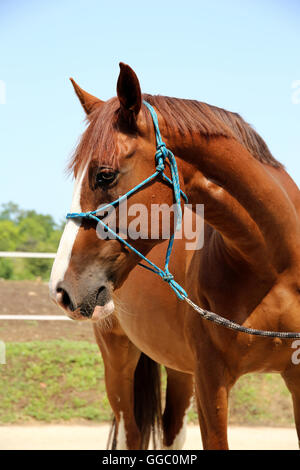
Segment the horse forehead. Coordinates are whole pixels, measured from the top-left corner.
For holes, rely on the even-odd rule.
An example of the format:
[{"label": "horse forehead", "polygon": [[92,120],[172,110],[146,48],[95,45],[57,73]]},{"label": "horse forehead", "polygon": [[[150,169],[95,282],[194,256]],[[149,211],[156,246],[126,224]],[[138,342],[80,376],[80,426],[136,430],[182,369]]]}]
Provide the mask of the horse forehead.
[{"label": "horse forehead", "polygon": [[132,135],[127,134],[122,132],[118,132],[116,135],[116,152],[118,157],[120,157],[125,156],[129,154],[136,148],[137,142],[137,138]]}]

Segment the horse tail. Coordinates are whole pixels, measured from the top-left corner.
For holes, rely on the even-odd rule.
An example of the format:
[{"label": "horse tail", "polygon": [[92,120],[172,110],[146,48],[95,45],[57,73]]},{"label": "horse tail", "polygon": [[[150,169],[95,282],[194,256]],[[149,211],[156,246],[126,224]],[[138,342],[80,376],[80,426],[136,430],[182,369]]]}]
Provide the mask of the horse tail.
[{"label": "horse tail", "polygon": [[161,376],[160,365],[151,359],[146,354],[142,353],[136,368],[134,380],[134,409],[136,422],[142,437],[142,441],[141,445],[142,449],[147,449],[151,434],[152,436],[154,449],[160,443],[162,423],[161,388]]},{"label": "horse tail", "polygon": [[[156,449],[161,440],[162,418],[161,393],[161,380],[160,365],[143,353],[141,353],[134,375],[134,411],[136,423],[141,434],[141,449],[147,449],[149,444],[150,438],[152,436],[154,450]],[[116,421],[114,417],[109,437],[107,448],[112,450],[116,449],[117,439]]]}]

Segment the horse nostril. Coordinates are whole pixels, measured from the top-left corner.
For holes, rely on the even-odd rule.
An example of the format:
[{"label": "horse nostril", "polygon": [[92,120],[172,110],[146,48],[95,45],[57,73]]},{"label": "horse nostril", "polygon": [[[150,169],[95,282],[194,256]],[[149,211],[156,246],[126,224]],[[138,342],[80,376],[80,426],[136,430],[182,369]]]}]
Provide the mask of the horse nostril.
[{"label": "horse nostril", "polygon": [[109,291],[106,286],[101,286],[96,293],[96,305],[99,306],[103,306],[110,300],[110,296]]},{"label": "horse nostril", "polygon": [[58,304],[65,309],[75,310],[73,308],[73,305],[69,295],[66,290],[61,287],[57,287],[56,292],[56,299]]}]

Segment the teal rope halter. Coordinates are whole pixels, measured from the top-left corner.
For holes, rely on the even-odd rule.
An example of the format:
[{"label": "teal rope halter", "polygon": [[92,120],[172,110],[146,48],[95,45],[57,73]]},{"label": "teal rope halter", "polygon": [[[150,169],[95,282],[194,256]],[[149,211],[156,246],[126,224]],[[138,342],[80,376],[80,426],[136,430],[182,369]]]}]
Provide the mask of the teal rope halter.
[{"label": "teal rope halter", "polygon": [[[246,327],[238,324],[213,312],[204,309],[197,305],[190,299],[185,291],[174,279],[169,270],[169,263],[174,241],[174,232],[170,237],[166,253],[164,269],[163,270],[137,250],[102,221],[96,214],[120,203],[125,199],[153,180],[158,177],[169,183],[173,189],[176,207],[176,231],[180,228],[182,221],[181,196],[187,202],[187,197],[180,188],[178,170],[176,160],[173,153],[166,146],[162,139],[159,128],[157,115],[153,107],[145,101],[143,101],[144,105],[148,108],[151,114],[154,126],[156,138],[156,151],[155,155],[156,171],[150,176],[119,198],[112,202],[105,205],[94,211],[78,213],[68,213],[66,219],[79,218],[85,218],[94,220],[101,224],[106,230],[149,265],[149,266],[139,262],[139,265],[159,275],[172,288],[179,299],[184,300],[205,319],[229,329],[252,335],[275,338],[292,339],[300,338],[300,333],[288,332],[265,331]],[[171,172],[171,179],[166,176],[164,172],[166,160],[168,160]]]},{"label": "teal rope halter", "polygon": [[[83,218],[95,220],[99,223],[112,235],[119,241],[141,258],[145,262],[150,266],[140,263],[139,265],[159,275],[163,280],[167,282],[174,291],[179,299],[182,300],[188,295],[185,291],[174,279],[169,270],[169,263],[174,241],[174,232],[170,237],[166,254],[164,268],[163,270],[136,249],[109,227],[97,216],[97,212],[104,211],[111,207],[119,204],[128,197],[156,178],[159,177],[171,185],[173,189],[176,208],[175,212],[176,218],[176,231],[181,227],[182,221],[181,196],[187,202],[189,201],[184,193],[180,188],[180,185],[177,164],[173,153],[168,149],[162,139],[159,127],[157,115],[153,107],[145,101],[143,101],[144,105],[148,108],[151,114],[154,126],[156,139],[156,151],[155,155],[156,171],[150,176],[122,196],[112,202],[105,205],[94,211],[78,213],[68,213],[66,219],[77,218]],[[169,163],[171,172],[171,179],[166,176],[164,172],[166,161]]]}]

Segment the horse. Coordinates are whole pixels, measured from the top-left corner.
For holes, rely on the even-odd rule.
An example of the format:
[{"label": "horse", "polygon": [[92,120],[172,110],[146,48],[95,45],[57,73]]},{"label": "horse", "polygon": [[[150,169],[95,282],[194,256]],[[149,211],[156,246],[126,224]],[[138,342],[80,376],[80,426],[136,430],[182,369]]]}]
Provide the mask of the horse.
[{"label": "horse", "polygon": [[[161,134],[167,147],[176,158],[180,185],[195,210],[197,203],[204,203],[204,243],[202,249],[188,252],[179,247],[171,257],[170,271],[196,304],[244,326],[263,330],[300,331],[300,226],[299,222],[300,200],[298,188],[281,163],[274,158],[263,139],[240,115],[199,101],[143,94],[136,74],[128,65],[120,63],[116,97],[104,102],[85,91],[72,81],[76,93],[86,113],[88,124],[69,166],[74,173],[75,183],[71,211],[80,215],[113,201],[144,181],[153,171],[157,149],[155,132],[148,105],[155,109]],[[265,338],[227,329],[206,321],[188,304],[177,298],[169,286],[170,278],[162,279],[149,272],[142,274],[137,253],[115,239],[103,239],[97,235],[96,220],[78,216],[67,221],[53,266],[50,282],[50,296],[75,320],[90,319],[94,322],[97,339],[106,363],[106,381],[116,421],[117,446],[130,449],[146,448],[150,426],[143,430],[143,420],[137,408],[139,374],[145,371],[145,356],[170,369],[164,421],[176,421],[174,409],[179,406],[180,431],[193,386],[204,449],[228,449],[228,399],[231,388],[242,375],[252,372],[272,372],[281,374],[292,396],[297,434],[300,439],[300,374],[298,365],[292,360],[295,344],[284,338]],[[144,205],[150,214],[152,203],[172,205],[175,197],[171,187],[163,178],[155,178],[128,197],[128,213],[134,204]],[[143,224],[140,238],[129,239],[129,244],[143,256],[155,256],[162,260],[164,243],[161,224],[158,237],[152,238],[149,224]],[[157,404],[148,407],[159,417],[158,395],[146,379],[141,385]],[[180,440],[165,431],[163,443],[176,446]],[[124,297],[124,309],[115,308],[114,297],[119,291]],[[166,164],[166,173],[171,177],[172,169]],[[126,301],[130,306],[130,315],[126,310]],[[112,358],[115,346],[119,352]],[[170,222],[174,234],[175,223]]]},{"label": "horse", "polygon": [[[165,287],[158,278],[152,279],[151,273],[137,266],[130,273],[123,286],[113,295],[115,307],[114,313],[102,321],[92,323],[97,343],[102,354],[105,370],[106,392],[115,417],[113,426],[108,443],[111,449],[147,449],[152,433],[154,448],[158,446],[169,450],[182,448],[186,437],[186,429],[187,413],[192,403],[194,386],[193,385],[193,375],[178,369],[178,364],[174,363],[168,341],[173,341],[174,346],[180,344],[180,327],[174,329],[168,322],[168,317],[177,312],[177,300],[171,290],[165,291]],[[125,315],[132,322],[140,322],[139,315],[154,319],[152,328],[161,336],[155,340],[160,342],[160,350],[164,349],[165,365],[167,377],[165,404],[163,414],[162,407],[160,367],[161,354],[157,354],[152,347],[147,346],[139,334],[130,338],[122,327],[120,319]],[[184,285],[185,271],[188,261],[184,251],[184,240],[175,240],[174,255],[171,267]],[[160,244],[151,251],[151,259],[158,263],[163,258],[166,242]],[[180,369],[188,358],[186,353]],[[167,343],[165,337],[167,332],[169,338]],[[153,289],[157,293],[153,297]],[[165,312],[170,312],[166,318]]]}]

